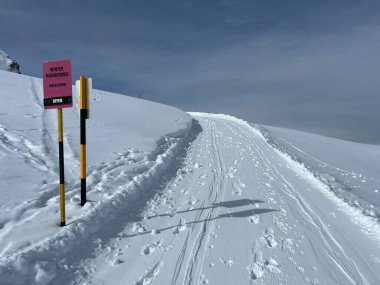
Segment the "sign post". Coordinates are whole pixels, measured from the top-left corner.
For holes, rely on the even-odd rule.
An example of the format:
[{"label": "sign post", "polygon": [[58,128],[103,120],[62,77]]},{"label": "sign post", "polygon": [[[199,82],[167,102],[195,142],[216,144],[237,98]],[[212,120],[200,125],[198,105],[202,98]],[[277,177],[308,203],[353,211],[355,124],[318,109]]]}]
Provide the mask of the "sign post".
[{"label": "sign post", "polygon": [[71,60],[61,60],[57,61],[48,61],[43,63],[43,79],[44,101],[44,109],[51,109],[55,108],[58,109],[58,133],[59,155],[59,165],[60,187],[60,225],[65,227],[65,198],[64,165],[63,133],[63,129],[62,108],[72,107],[72,85],[71,64]]},{"label": "sign post", "polygon": [[87,108],[87,80],[84,76],[80,76],[80,133],[80,169],[81,191],[81,206],[84,206],[86,202],[86,130]]},{"label": "sign post", "polygon": [[63,138],[63,125],[62,112],[62,108],[58,108],[58,132],[59,154],[59,163],[60,185],[60,218],[61,226],[65,226],[65,197],[64,166],[64,159]]}]

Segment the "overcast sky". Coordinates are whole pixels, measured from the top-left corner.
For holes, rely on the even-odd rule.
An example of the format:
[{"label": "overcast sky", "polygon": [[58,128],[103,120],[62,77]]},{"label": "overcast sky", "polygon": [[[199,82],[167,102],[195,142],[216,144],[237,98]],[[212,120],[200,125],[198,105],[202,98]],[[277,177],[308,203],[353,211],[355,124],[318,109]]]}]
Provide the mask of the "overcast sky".
[{"label": "overcast sky", "polygon": [[277,0],[215,1],[211,0],[135,1],[58,1],[0,0],[0,48],[18,61],[24,74],[41,77],[42,61],[68,58],[72,60],[74,76],[82,74],[93,78],[95,88],[135,96],[141,91],[144,98],[179,107],[187,111],[200,111],[230,113],[252,122],[304,130],[342,138],[380,144],[380,0]]}]

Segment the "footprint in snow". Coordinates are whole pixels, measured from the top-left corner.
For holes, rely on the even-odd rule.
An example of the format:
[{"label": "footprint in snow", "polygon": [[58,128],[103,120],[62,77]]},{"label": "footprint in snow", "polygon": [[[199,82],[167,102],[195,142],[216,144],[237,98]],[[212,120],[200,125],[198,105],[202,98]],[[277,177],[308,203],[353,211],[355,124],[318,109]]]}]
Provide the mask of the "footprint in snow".
[{"label": "footprint in snow", "polygon": [[193,167],[196,169],[200,168],[201,167],[202,167],[199,163],[195,163]]},{"label": "footprint in snow", "polygon": [[281,271],[278,264],[276,260],[271,257],[269,259],[265,260],[261,257],[257,256],[255,256],[255,262],[251,264],[247,267],[247,271],[248,270],[250,275],[250,279],[253,280],[261,279],[264,275],[266,272],[277,273],[281,273]]},{"label": "footprint in snow", "polygon": [[248,219],[250,223],[254,224],[258,224],[260,221],[260,216],[256,215],[252,215],[254,216],[250,216]]},{"label": "footprint in snow", "polygon": [[56,277],[57,270],[56,265],[52,263],[39,261],[39,262],[36,263],[35,268],[36,273],[35,280],[38,283],[43,284],[47,284]]},{"label": "footprint in snow", "polygon": [[246,187],[246,183],[244,183],[239,179],[238,178],[238,183],[240,187],[245,188]]},{"label": "footprint in snow", "polygon": [[155,242],[145,246],[142,250],[142,254],[147,255],[149,255],[154,252],[156,248],[161,246],[161,242],[160,241],[156,241],[158,242]]},{"label": "footprint in snow", "polygon": [[221,258],[220,257],[220,262],[224,264],[230,269],[233,265],[234,263],[232,259],[228,259],[228,260]]},{"label": "footprint in snow", "polygon": [[113,260],[112,259],[111,264],[113,266],[115,266],[123,263],[124,261],[119,258],[117,258]]},{"label": "footprint in snow", "polygon": [[186,223],[186,220],[182,219],[181,219],[179,223],[173,232],[174,236],[175,235],[181,232],[186,230],[187,228],[188,230],[188,227]]},{"label": "footprint in snow", "polygon": [[282,249],[284,250],[288,250],[290,253],[294,254],[295,252],[292,247],[293,245],[293,243],[291,239],[289,238],[287,238],[283,240],[282,243]]},{"label": "footprint in snow", "polygon": [[274,236],[274,230],[272,228],[268,228],[265,230],[265,234],[263,236],[264,241],[269,248],[273,248],[277,247],[278,244]]},{"label": "footprint in snow", "polygon": [[232,189],[232,194],[237,196],[241,196],[242,194],[242,190],[238,184],[234,183],[232,185],[233,191]]},{"label": "footprint in snow", "polygon": [[191,206],[192,206],[198,202],[198,199],[192,196],[191,196],[188,201],[188,205]]},{"label": "footprint in snow", "polygon": [[142,233],[146,231],[146,227],[141,225],[140,223],[134,223],[132,229],[133,233],[134,232]]}]

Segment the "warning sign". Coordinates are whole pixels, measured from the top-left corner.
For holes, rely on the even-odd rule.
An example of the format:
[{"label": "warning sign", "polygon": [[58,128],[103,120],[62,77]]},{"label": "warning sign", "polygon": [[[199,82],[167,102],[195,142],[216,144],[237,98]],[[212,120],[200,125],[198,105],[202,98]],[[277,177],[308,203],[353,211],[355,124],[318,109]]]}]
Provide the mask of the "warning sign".
[{"label": "warning sign", "polygon": [[71,60],[60,60],[58,61],[48,61],[43,63],[43,78],[44,100],[44,109],[63,108],[72,107],[72,85],[71,64]]}]

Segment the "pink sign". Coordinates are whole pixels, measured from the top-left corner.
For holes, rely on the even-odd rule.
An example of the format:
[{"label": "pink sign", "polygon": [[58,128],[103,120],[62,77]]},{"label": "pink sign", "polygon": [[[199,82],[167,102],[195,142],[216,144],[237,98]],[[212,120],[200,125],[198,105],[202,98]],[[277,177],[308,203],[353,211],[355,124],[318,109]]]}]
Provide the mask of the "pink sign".
[{"label": "pink sign", "polygon": [[60,60],[58,61],[48,61],[43,63],[43,79],[44,101],[44,109],[63,108],[72,107],[72,85],[71,64],[71,60]]}]

